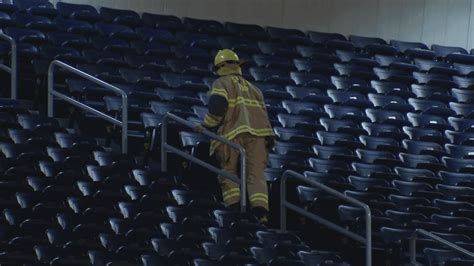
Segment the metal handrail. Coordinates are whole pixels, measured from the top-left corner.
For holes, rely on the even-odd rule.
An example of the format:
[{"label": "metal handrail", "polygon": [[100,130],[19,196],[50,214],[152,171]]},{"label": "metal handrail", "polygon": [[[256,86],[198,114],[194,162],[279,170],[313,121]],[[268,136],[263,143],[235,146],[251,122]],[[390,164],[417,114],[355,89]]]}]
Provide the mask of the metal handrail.
[{"label": "metal handrail", "polygon": [[413,265],[417,265],[416,256],[416,243],[417,237],[418,235],[422,235],[431,239],[443,245],[468,257],[474,258],[474,253],[467,250],[455,244],[427,231],[423,229],[416,229],[413,233],[410,239],[410,264]]},{"label": "metal handrail", "polygon": [[229,140],[207,130],[203,130],[202,134],[210,138],[218,141],[233,148],[238,150],[240,154],[240,179],[221,169],[217,168],[210,164],[204,161],[190,155],[172,146],[167,143],[167,135],[168,121],[171,120],[190,128],[195,128],[194,124],[180,117],[170,113],[167,113],[163,119],[161,129],[161,172],[167,172],[167,153],[170,152],[174,153],[203,167],[219,175],[229,179],[234,182],[240,184],[240,209],[242,213],[246,211],[246,196],[247,192],[246,175],[246,153],[243,147]]},{"label": "metal handrail", "polygon": [[[286,209],[289,209],[299,214],[326,226],[334,230],[366,245],[366,266],[372,266],[372,240],[371,217],[371,211],[368,205],[345,195],[333,189],[313,180],[311,180],[300,174],[291,170],[287,170],[283,174],[280,181],[280,223],[282,231],[286,231]],[[364,209],[365,213],[365,219],[366,227],[365,238],[321,217],[307,211],[291,203],[286,200],[286,180],[291,177],[318,188],[334,196],[360,207]]]},{"label": "metal handrail", "polygon": [[0,32],[0,39],[3,39],[9,42],[11,47],[11,58],[10,62],[11,66],[10,67],[6,65],[2,64],[0,64],[0,70],[2,70],[10,74],[11,80],[11,98],[13,99],[17,99],[17,83],[18,79],[17,74],[17,48],[16,41],[11,37],[2,32]]},{"label": "metal handrail", "polygon": [[[126,154],[128,151],[128,96],[126,92],[119,88],[94,77],[86,73],[63,62],[55,60],[50,63],[48,71],[48,116],[53,118],[54,106],[53,96],[54,96],[86,111],[94,114],[108,121],[109,122],[122,128],[122,153]],[[55,66],[69,71],[79,76],[116,93],[121,95],[122,101],[122,121],[119,120],[72,98],[66,95],[54,90],[54,74]]]}]

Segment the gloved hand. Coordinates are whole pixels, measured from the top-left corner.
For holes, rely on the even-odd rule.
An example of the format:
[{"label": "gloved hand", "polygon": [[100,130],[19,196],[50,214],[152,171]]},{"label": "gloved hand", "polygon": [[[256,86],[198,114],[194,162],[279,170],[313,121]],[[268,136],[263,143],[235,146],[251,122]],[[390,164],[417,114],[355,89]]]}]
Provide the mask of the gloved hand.
[{"label": "gloved hand", "polygon": [[266,146],[268,150],[274,149],[272,148],[274,147],[276,143],[276,139],[273,137],[267,137],[265,138],[266,142]]},{"label": "gloved hand", "polygon": [[201,133],[205,130],[207,129],[201,125],[199,125],[195,127],[194,130],[195,132],[200,133]]}]

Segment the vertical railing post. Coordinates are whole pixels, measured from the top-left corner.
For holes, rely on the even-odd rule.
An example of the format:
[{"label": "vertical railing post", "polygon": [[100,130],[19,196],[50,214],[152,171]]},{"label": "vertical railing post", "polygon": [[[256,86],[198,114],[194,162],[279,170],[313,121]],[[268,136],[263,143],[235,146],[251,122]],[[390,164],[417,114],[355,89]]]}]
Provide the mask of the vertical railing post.
[{"label": "vertical railing post", "polygon": [[415,229],[415,232],[411,235],[409,245],[410,259],[410,263],[412,266],[416,266],[417,265],[416,256],[416,243],[417,233]]},{"label": "vertical railing post", "polygon": [[168,116],[165,116],[163,119],[161,127],[161,145],[160,150],[161,158],[161,172],[165,173],[168,169],[167,168],[167,152],[166,148],[167,140],[168,120]]},{"label": "vertical railing post", "polygon": [[285,204],[286,200],[286,185],[287,173],[285,172],[280,179],[280,225],[281,231],[286,231],[287,227],[286,223],[287,221],[286,212],[286,208]]},{"label": "vertical railing post", "polygon": [[370,209],[367,205],[363,207],[366,215],[365,217],[366,227],[366,266],[371,266],[372,264],[372,240],[371,215],[371,211]]},{"label": "vertical railing post", "polygon": [[48,108],[47,113],[48,111],[48,117],[53,117],[54,115],[54,99],[52,91],[54,90],[54,69],[55,65],[54,64],[50,64],[48,72],[48,85],[47,83],[48,89],[48,94],[47,98],[48,104]]},{"label": "vertical railing post", "polygon": [[0,65],[0,69],[8,73],[9,73],[11,81],[10,84],[10,98],[13,99],[17,99],[18,97],[18,77],[17,72],[18,74],[17,67],[18,69],[17,60],[17,45],[15,40],[10,36],[9,36],[2,32],[0,32],[0,39],[6,40],[9,44],[11,49],[10,60],[10,66],[7,66],[2,64]]},{"label": "vertical railing post", "polygon": [[[240,208],[242,213],[246,212],[247,206],[247,202],[246,204],[247,198],[247,176],[246,171],[247,173],[246,164],[246,154],[244,148],[240,147],[239,149],[240,157],[240,178],[241,182],[240,187]],[[223,144],[226,145],[228,144]]]},{"label": "vertical railing post", "polygon": [[128,96],[126,93],[122,93],[122,141],[122,153],[127,154],[128,152]]},{"label": "vertical railing post", "polygon": [[17,47],[16,43],[12,38],[11,43],[11,98],[13,99],[17,99],[18,97],[18,79],[17,72],[18,74],[17,67]]}]

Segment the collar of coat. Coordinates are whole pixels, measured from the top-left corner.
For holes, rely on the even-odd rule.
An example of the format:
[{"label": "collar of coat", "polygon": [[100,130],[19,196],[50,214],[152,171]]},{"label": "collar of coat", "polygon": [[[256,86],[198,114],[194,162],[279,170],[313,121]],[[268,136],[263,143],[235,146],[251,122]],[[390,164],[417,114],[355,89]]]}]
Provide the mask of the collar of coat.
[{"label": "collar of coat", "polygon": [[223,67],[222,67],[217,70],[217,74],[220,76],[224,76],[236,74],[237,75],[242,75],[242,72],[241,67],[231,68],[225,66]]}]

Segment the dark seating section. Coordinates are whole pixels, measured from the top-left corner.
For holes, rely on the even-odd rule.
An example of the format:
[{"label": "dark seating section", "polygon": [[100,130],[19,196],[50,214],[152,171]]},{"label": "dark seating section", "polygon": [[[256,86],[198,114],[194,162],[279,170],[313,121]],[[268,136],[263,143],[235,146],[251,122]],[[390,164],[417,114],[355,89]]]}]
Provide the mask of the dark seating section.
[{"label": "dark seating section", "polygon": [[[401,265],[407,261],[407,241],[414,229],[423,228],[472,251],[474,235],[474,102],[473,83],[474,57],[462,48],[402,41],[352,35],[347,37],[337,33],[303,32],[299,30],[233,23],[146,13],[140,15],[133,11],[58,2],[56,7],[47,1],[17,0],[0,6],[0,27],[17,41],[20,73],[20,95],[33,101],[38,112],[18,101],[0,100],[1,205],[3,210],[0,239],[0,264],[15,265],[362,265],[364,246],[352,242],[307,220],[296,219],[290,214],[289,225],[294,231],[283,233],[257,224],[254,216],[224,209],[214,176],[189,162],[171,156],[171,172],[162,175],[153,165],[159,161],[156,150],[160,141],[150,142],[159,131],[163,115],[171,112],[199,124],[207,110],[207,93],[214,79],[212,57],[220,48],[233,48],[246,62],[243,75],[262,90],[278,141],[272,151],[266,175],[270,185],[271,227],[278,228],[279,178],[284,170],[291,169],[368,204],[373,212],[374,265]],[[56,115],[62,120],[46,118],[40,113],[45,109],[46,75],[49,63],[55,59],[62,60],[90,74],[125,90],[129,96],[130,155],[116,153],[119,131],[98,118],[58,103]],[[362,210],[304,185],[289,182],[287,197],[296,204],[340,224],[360,234],[364,233]],[[117,95],[67,73],[57,72],[57,88],[86,104],[120,118],[122,104]],[[473,265],[471,261],[422,237],[418,245],[418,259],[426,265]],[[170,142],[197,156],[207,158],[208,139],[172,124],[169,129]],[[9,47],[2,43],[0,54],[8,61]]]}]

